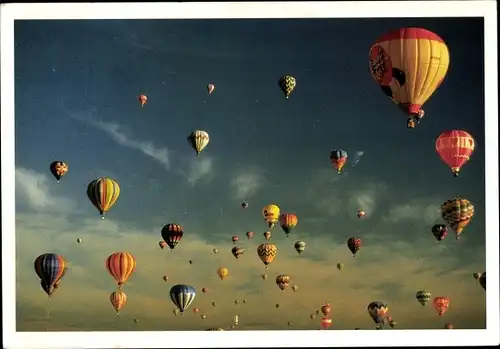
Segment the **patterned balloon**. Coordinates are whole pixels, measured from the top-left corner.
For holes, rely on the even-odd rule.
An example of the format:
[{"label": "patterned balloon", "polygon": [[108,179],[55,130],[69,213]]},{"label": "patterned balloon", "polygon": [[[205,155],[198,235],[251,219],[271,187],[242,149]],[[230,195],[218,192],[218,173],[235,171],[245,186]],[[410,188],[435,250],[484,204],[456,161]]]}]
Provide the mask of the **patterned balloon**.
[{"label": "patterned balloon", "polygon": [[276,205],[272,204],[265,206],[262,210],[262,215],[268,226],[271,230],[273,228],[276,222],[278,222],[280,214],[280,208]]},{"label": "patterned balloon", "polygon": [[438,313],[439,316],[442,316],[448,309],[450,305],[450,301],[448,298],[444,297],[435,297],[433,303],[434,307]]},{"label": "patterned balloon", "polygon": [[210,141],[210,138],[207,132],[200,130],[196,130],[191,133],[188,137],[188,141],[191,146],[196,152],[197,153],[198,157],[202,150],[203,151]]},{"label": "patterned balloon", "polygon": [[62,256],[52,253],[47,253],[41,255],[37,257],[34,263],[34,267],[35,271],[43,283],[42,287],[49,296],[50,297],[54,290],[57,286],[57,284],[62,278],[66,272],[65,260]]},{"label": "patterned balloon", "polygon": [[117,315],[119,315],[119,311],[124,307],[127,302],[127,296],[124,292],[120,291],[116,291],[118,292],[112,292],[110,295],[110,301],[115,310]]},{"label": "patterned balloon", "polygon": [[330,154],[330,160],[331,164],[335,167],[338,173],[341,173],[343,167],[347,161],[348,157],[347,153],[345,150],[339,149],[337,150],[333,150]]},{"label": "patterned balloon", "polygon": [[182,238],[183,236],[183,231],[182,227],[177,224],[171,223],[169,223],[163,227],[161,233],[162,237],[168,246],[170,247],[171,251],[175,248]]},{"label": "patterned balloon", "polygon": [[284,94],[287,99],[288,99],[291,93],[292,93],[296,86],[296,80],[293,76],[289,76],[288,75],[281,77],[278,82],[278,84],[280,88]]},{"label": "patterned balloon", "polygon": [[236,246],[234,247],[233,247],[231,251],[235,258],[238,259],[240,258],[245,251],[246,250],[242,247]]},{"label": "patterned balloon", "polygon": [[291,231],[294,227],[295,228],[298,223],[298,217],[293,213],[285,213],[280,215],[279,220],[280,225],[283,230],[287,236]]},{"label": "patterned balloon", "polygon": [[172,301],[178,308],[182,315],[187,308],[191,305],[194,300],[196,295],[196,291],[194,287],[189,285],[179,284],[173,286],[170,290],[170,297]]},{"label": "patterned balloon", "polygon": [[125,252],[117,252],[110,255],[106,260],[106,267],[111,276],[116,280],[119,288],[121,288],[131,275],[135,272],[136,268],[136,260],[134,256],[129,253]]},{"label": "patterned balloon", "polygon": [[468,132],[461,130],[444,131],[436,140],[435,145],[436,150],[441,158],[451,169],[451,170],[456,178],[458,176],[461,168],[470,158],[475,148],[475,142],[473,137]]},{"label": "patterned balloon", "polygon": [[248,239],[251,239],[253,237],[254,233],[252,232],[247,232],[246,235]]},{"label": "patterned balloon", "polygon": [[286,275],[278,275],[276,278],[276,283],[279,288],[283,291],[289,286],[290,280],[290,276]]},{"label": "patterned balloon", "polygon": [[441,224],[437,224],[432,227],[432,233],[434,236],[438,241],[438,242],[444,240],[448,233],[448,231],[445,225]]},{"label": "patterned balloon", "polygon": [[354,258],[356,254],[363,245],[363,243],[361,239],[356,237],[352,237],[347,240],[347,245],[349,249],[353,255]]},{"label": "patterned balloon", "polygon": [[50,171],[57,181],[59,183],[61,178],[66,174],[68,170],[68,166],[65,162],[61,161],[55,161],[50,164]]},{"label": "patterned balloon", "polygon": [[267,243],[266,243],[259,245],[257,249],[257,253],[259,257],[266,267],[267,270],[269,264],[275,259],[277,253],[277,249],[276,245]]},{"label": "patterned balloon", "polygon": [[148,98],[146,95],[142,94],[141,94],[138,96],[138,100],[142,108],[147,102]]},{"label": "patterned balloon", "polygon": [[431,293],[426,291],[421,290],[416,292],[416,298],[419,303],[423,306],[425,306],[428,302],[431,299],[432,295]]},{"label": "patterned balloon", "polygon": [[87,195],[92,204],[97,208],[100,214],[102,219],[104,219],[104,214],[109,211],[116,202],[120,194],[120,188],[119,184],[115,181],[109,178],[101,177],[89,183],[87,190]]},{"label": "patterned balloon", "polygon": [[263,233],[264,236],[266,240],[269,240],[271,238],[272,234],[270,231],[267,231]]},{"label": "patterned balloon", "polygon": [[377,328],[382,328],[385,322],[388,310],[388,305],[384,302],[372,302],[368,305],[367,310],[370,316],[377,326]]},{"label": "patterned balloon", "polygon": [[303,241],[296,241],[294,245],[295,250],[297,251],[299,255],[304,251],[306,247],[306,243]]},{"label": "patterned balloon", "polygon": [[461,197],[457,197],[452,199],[448,200],[441,205],[441,214],[443,219],[448,223],[450,227],[456,231],[456,239],[459,239],[461,234],[463,230],[469,223],[474,215],[474,207],[470,201]]}]

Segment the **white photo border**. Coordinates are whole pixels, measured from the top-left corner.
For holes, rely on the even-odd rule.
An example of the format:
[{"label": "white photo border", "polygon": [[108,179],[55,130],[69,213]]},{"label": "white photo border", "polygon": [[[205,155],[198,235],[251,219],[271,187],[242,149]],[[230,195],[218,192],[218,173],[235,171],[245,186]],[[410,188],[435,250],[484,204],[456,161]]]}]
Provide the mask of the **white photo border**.
[{"label": "white photo border", "polygon": [[[192,348],[211,347],[311,347],[394,346],[455,346],[498,345],[500,341],[499,298],[498,146],[497,17],[496,1],[370,1],[364,2],[351,1],[347,2],[260,2],[220,3],[62,3],[4,4],[0,6],[1,32],[1,154],[2,182],[2,268],[3,348],[149,348],[188,347]],[[285,336],[282,331],[181,331],[169,331],[168,340],[163,332],[16,332],[15,218],[14,77],[14,21],[22,19],[161,19],[203,18],[375,18],[427,17],[484,17],[485,107],[486,243],[486,268],[488,272],[487,307],[487,330],[417,330],[379,331],[287,331]]]}]

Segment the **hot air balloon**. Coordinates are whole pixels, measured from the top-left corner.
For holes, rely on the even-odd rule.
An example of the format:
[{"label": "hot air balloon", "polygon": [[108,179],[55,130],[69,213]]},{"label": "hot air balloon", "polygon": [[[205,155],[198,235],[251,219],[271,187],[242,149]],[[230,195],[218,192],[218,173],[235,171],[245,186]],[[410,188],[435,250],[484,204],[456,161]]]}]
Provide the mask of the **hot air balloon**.
[{"label": "hot air balloon", "polygon": [[170,247],[171,251],[175,248],[182,238],[183,236],[183,231],[182,227],[177,224],[169,223],[163,227],[161,231],[161,235],[164,240],[169,247]]},{"label": "hot air balloon", "polygon": [[288,99],[291,93],[292,93],[296,86],[296,80],[293,76],[289,76],[288,75],[281,77],[278,82],[278,84],[280,88],[284,94],[287,99]]},{"label": "hot air balloon", "polygon": [[166,283],[168,280],[168,276],[165,275],[164,277],[163,275],[163,279]]},{"label": "hot air balloon", "polygon": [[310,319],[313,320],[316,318],[316,314],[310,314]]},{"label": "hot air balloon", "polygon": [[77,242],[79,245],[82,241],[82,239],[81,238],[77,238]]},{"label": "hot air balloon", "polygon": [[276,283],[278,287],[279,287],[281,291],[284,291],[289,285],[290,280],[290,276],[286,275],[278,275],[276,278]]},{"label": "hot air balloon", "polygon": [[470,201],[461,197],[457,197],[452,199],[448,200],[441,205],[441,213],[442,217],[456,233],[456,238],[459,239],[462,232],[465,227],[470,221],[474,214],[474,207]]},{"label": "hot air balloon", "polygon": [[387,319],[387,321],[389,325],[391,328],[395,328],[397,324],[397,322],[393,320],[394,319],[390,316],[388,316]]},{"label": "hot air balloon", "polygon": [[331,328],[332,323],[332,319],[327,317],[323,317],[321,320],[320,325],[322,330],[327,330],[330,326]]},{"label": "hot air balloon", "polygon": [[216,307],[216,302],[213,302],[211,303],[213,307]]},{"label": "hot air balloon", "polygon": [[178,284],[173,286],[170,290],[170,297],[175,306],[177,306],[182,316],[187,308],[191,305],[195,298],[196,292],[195,288],[189,285],[182,284]]},{"label": "hot air balloon", "polygon": [[57,181],[59,183],[61,178],[66,174],[68,170],[68,166],[65,162],[61,161],[55,161],[50,164],[50,171]]},{"label": "hot air balloon", "polygon": [[63,257],[59,255],[52,253],[46,253],[37,257],[34,263],[35,271],[43,284],[42,287],[49,297],[50,297],[56,287],[57,283],[61,280],[65,273],[66,272],[65,261]]},{"label": "hot air balloon", "polygon": [[356,254],[363,245],[363,243],[361,239],[356,237],[352,237],[347,240],[347,245],[349,249],[353,255],[354,258]]},{"label": "hot air balloon", "polygon": [[239,237],[235,235],[236,236],[232,236],[232,241],[235,245],[239,240]]},{"label": "hot air balloon", "polygon": [[276,245],[272,244],[265,243],[260,245],[259,245],[257,249],[257,253],[259,257],[266,267],[267,270],[269,264],[275,259],[277,253],[277,249]]},{"label": "hot air balloon", "polygon": [[444,131],[436,140],[435,145],[436,150],[441,158],[451,169],[451,170],[456,178],[458,176],[461,168],[470,158],[475,148],[475,142],[473,137],[468,132],[461,130]]},{"label": "hot air balloon", "polygon": [[238,326],[239,322],[239,315],[234,315],[233,321],[233,325]]},{"label": "hot air balloon", "polygon": [[321,311],[320,310],[316,310],[316,314],[319,315]]},{"label": "hot air balloon", "polygon": [[241,205],[242,208],[246,210],[248,207],[249,206],[248,203],[244,202],[242,202]]},{"label": "hot air balloon", "polygon": [[444,329],[453,329],[454,327],[452,324],[448,323],[447,322],[444,326]]},{"label": "hot air balloon", "polygon": [[338,270],[342,270],[344,266],[345,265],[341,263],[337,263],[337,265],[336,265]]},{"label": "hot air balloon", "polygon": [[411,128],[415,127],[415,121],[419,121],[423,117],[422,106],[435,91],[442,82],[447,72],[450,58],[447,46],[439,36],[425,29],[419,28],[403,28],[385,34],[377,40],[372,46],[369,53],[370,69],[372,76],[386,95],[409,117],[407,127]]},{"label": "hot air balloon", "polygon": [[239,304],[239,300],[235,300],[234,302],[237,306]]},{"label": "hot air balloon", "polygon": [[276,205],[271,204],[273,205],[268,205],[263,208],[262,210],[262,214],[270,229],[274,227],[275,223],[278,222],[280,214],[280,208]]},{"label": "hot air balloon", "polygon": [[336,149],[338,150],[333,150],[330,154],[330,161],[334,168],[336,168],[337,172],[340,174],[344,165],[347,162],[348,156],[346,151],[341,149]]},{"label": "hot air balloon", "polygon": [[328,303],[324,304],[320,309],[321,313],[322,312],[324,316],[328,316],[330,314],[331,310],[331,305]]},{"label": "hot air balloon", "polygon": [[432,233],[437,240],[439,241],[437,242],[444,240],[448,233],[446,226],[442,224],[437,224],[432,227]]},{"label": "hot air balloon", "polygon": [[140,103],[141,107],[142,107],[147,103],[148,97],[146,95],[142,94],[141,93],[138,97],[138,99]]},{"label": "hot air balloon", "polygon": [[247,302],[246,298],[245,300],[244,298],[243,303],[246,304]]},{"label": "hot air balloon", "polygon": [[419,303],[423,306],[425,306],[428,302],[431,299],[432,295],[431,293],[426,291],[421,290],[416,292],[416,298]]},{"label": "hot air balloon", "polygon": [[136,268],[136,260],[134,256],[129,253],[125,252],[117,252],[110,255],[106,260],[105,264],[107,269],[110,274],[117,282],[119,288],[121,288],[131,275],[135,272]]},{"label": "hot air balloon", "polygon": [[267,279],[267,274],[262,274],[261,277],[264,281],[265,280]]},{"label": "hot air balloon", "polygon": [[476,281],[478,281],[479,277],[480,277],[481,273],[476,273],[478,272],[474,273],[473,272],[473,276]]},{"label": "hot air balloon", "polygon": [[137,324],[138,322],[139,324],[139,320],[136,318],[135,317],[133,321],[135,321],[133,322]]},{"label": "hot air balloon", "polygon": [[210,138],[207,132],[200,130],[196,130],[191,133],[188,137],[188,141],[191,146],[196,152],[197,155],[199,155],[203,149],[207,146],[210,140]]},{"label": "hot air balloon", "polygon": [[439,316],[441,316],[448,310],[450,303],[449,299],[445,297],[436,297],[435,299],[434,297],[433,303],[434,307],[438,313]]},{"label": "hot air balloon", "polygon": [[293,326],[291,325],[293,324],[289,321],[287,321],[288,328],[289,327]]},{"label": "hot air balloon", "polygon": [[252,232],[247,232],[246,235],[248,239],[251,239],[253,237],[254,233]]},{"label": "hot air balloon", "polygon": [[283,230],[287,236],[291,231],[297,225],[298,221],[296,214],[292,213],[285,213],[281,215],[280,214],[279,221],[280,225]]},{"label": "hot air balloon", "polygon": [[303,241],[296,241],[294,245],[295,250],[297,251],[299,255],[304,251],[306,247],[306,243]]},{"label": "hot air balloon", "polygon": [[118,292],[112,292],[110,295],[110,301],[115,310],[117,315],[119,315],[119,311],[126,305],[127,301],[127,296],[124,292],[120,291],[116,291]]},{"label": "hot air balloon", "polygon": [[212,250],[214,254],[217,254],[218,252],[218,250],[214,248],[213,250]]},{"label": "hot air balloon", "polygon": [[365,211],[360,209],[360,210],[357,211],[357,217],[360,218],[364,217],[366,215]]},{"label": "hot air balloon", "polygon": [[159,246],[162,250],[163,249],[167,246],[167,244],[164,240],[160,240],[162,241],[159,241]]},{"label": "hot air balloon", "polygon": [[213,84],[208,84],[207,86],[208,94],[211,95],[215,90],[215,85]]},{"label": "hot air balloon", "polygon": [[368,313],[375,323],[377,327],[377,329],[381,329],[385,323],[386,317],[388,310],[388,306],[386,303],[382,302],[372,302],[368,305],[367,309]]},{"label": "hot air balloon", "polygon": [[485,291],[486,289],[486,272],[483,272],[479,277],[478,281],[481,286],[482,286]]},{"label": "hot air balloon", "polygon": [[204,314],[202,314],[201,317],[203,320],[206,319],[207,316]]},{"label": "hot air balloon", "polygon": [[229,273],[228,269],[224,267],[220,267],[217,271],[217,274],[222,281],[225,277],[227,277]]},{"label": "hot air balloon", "polygon": [[296,285],[293,285],[291,289],[292,289],[293,292],[295,292],[300,288]]},{"label": "hot air balloon", "polygon": [[267,231],[263,233],[264,236],[266,240],[269,240],[271,238],[272,234],[270,231]]},{"label": "hot air balloon", "polygon": [[208,292],[208,289],[204,287],[203,289],[202,287],[202,292],[204,293]]},{"label": "hot air balloon", "polygon": [[120,194],[120,189],[119,184],[115,181],[109,178],[105,177],[101,177],[89,183],[87,190],[87,195],[92,204],[97,208],[100,214],[102,219],[104,219],[104,214],[111,209],[111,208],[116,202]]},{"label": "hot air balloon", "polygon": [[275,307],[278,309],[280,306],[280,304],[276,304]]},{"label": "hot air balloon", "polygon": [[194,308],[193,311],[195,313],[197,313],[201,310],[198,308]]},{"label": "hot air balloon", "polygon": [[237,246],[233,247],[231,251],[233,255],[236,259],[239,259],[241,256],[245,251],[246,250],[242,247]]}]

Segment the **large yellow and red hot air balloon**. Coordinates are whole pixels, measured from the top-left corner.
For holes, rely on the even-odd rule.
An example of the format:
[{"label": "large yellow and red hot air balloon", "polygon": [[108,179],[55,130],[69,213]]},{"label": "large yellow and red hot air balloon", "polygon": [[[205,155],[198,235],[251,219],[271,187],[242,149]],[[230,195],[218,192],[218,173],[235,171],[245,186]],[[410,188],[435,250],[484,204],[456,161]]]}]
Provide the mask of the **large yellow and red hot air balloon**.
[{"label": "large yellow and red hot air balloon", "polygon": [[266,267],[265,268],[267,269],[269,264],[275,259],[277,253],[277,249],[276,245],[267,243],[266,243],[259,245],[257,249],[257,253],[262,262],[264,263]]},{"label": "large yellow and red hot air balloon", "polygon": [[280,214],[280,208],[276,205],[273,204],[265,206],[262,210],[262,214],[270,229],[274,227],[275,223],[278,222]]},{"label": "large yellow and red hot air balloon", "polygon": [[456,233],[456,239],[459,239],[461,234],[463,230],[469,223],[474,215],[474,206],[469,200],[459,197],[448,200],[441,205],[441,213],[442,217]]},{"label": "large yellow and red hot air balloon", "polygon": [[134,256],[129,253],[125,252],[117,252],[110,255],[106,260],[106,267],[111,276],[116,280],[119,288],[123,287],[122,286],[134,272],[136,269],[136,260]]},{"label": "large yellow and red hot air balloon", "polygon": [[117,315],[119,315],[119,311],[124,307],[127,302],[127,295],[123,292],[119,290],[120,291],[110,293],[110,301],[115,310]]},{"label": "large yellow and red hot air balloon", "polygon": [[409,116],[408,125],[409,129],[415,127],[415,120],[420,120],[423,116],[422,106],[436,90],[442,82],[446,75],[450,61],[449,51],[443,39],[434,33],[422,28],[408,27],[389,32],[377,39],[370,49],[369,55],[370,69],[372,76],[386,95],[399,106],[402,111]]},{"label": "large yellow and red hot air balloon", "polygon": [[117,182],[109,178],[101,177],[89,183],[87,190],[87,195],[92,204],[98,209],[102,219],[104,219],[104,215],[116,202],[120,194],[120,187]]},{"label": "large yellow and red hot air balloon", "polygon": [[449,308],[450,304],[450,300],[446,297],[436,297],[433,301],[434,308],[435,308],[439,316],[442,316]]},{"label": "large yellow and red hot air balloon", "polygon": [[474,138],[467,132],[462,130],[452,130],[444,132],[436,139],[435,146],[436,150],[441,158],[451,169],[455,177],[457,177],[461,168],[470,158],[474,150],[475,146]]}]

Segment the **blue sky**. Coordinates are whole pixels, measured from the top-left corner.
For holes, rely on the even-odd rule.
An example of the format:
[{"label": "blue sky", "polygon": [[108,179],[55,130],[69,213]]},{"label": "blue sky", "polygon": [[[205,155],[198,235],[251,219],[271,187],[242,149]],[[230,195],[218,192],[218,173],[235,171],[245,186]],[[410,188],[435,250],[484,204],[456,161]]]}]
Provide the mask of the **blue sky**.
[{"label": "blue sky", "polygon": [[[485,293],[472,277],[472,273],[484,271],[484,126],[483,19],[298,19],[294,20],[217,20],[15,21],[16,188],[18,330],[46,330],[45,311],[46,301],[31,263],[41,252],[63,253],[71,265],[62,288],[54,298],[50,328],[78,330],[131,330],[138,327],[130,321],[117,324],[107,298],[115,284],[104,269],[104,259],[115,250],[129,251],[138,257],[138,270],[127,285],[132,290],[122,316],[139,317],[144,329],[203,329],[211,321],[221,327],[234,316],[234,303],[222,303],[233,296],[259,303],[257,310],[240,308],[242,329],[286,329],[286,320],[296,324],[294,329],[310,329],[319,327],[308,315],[327,301],[334,305],[334,328],[372,327],[365,305],[380,298],[394,305],[390,310],[402,328],[442,328],[444,320],[428,309],[426,315],[414,315],[419,308],[413,293],[422,288],[449,295],[454,305],[447,320],[462,328],[485,328]],[[449,46],[451,62],[445,81],[425,105],[426,117],[415,130],[406,130],[406,117],[379,91],[368,70],[368,51],[374,39],[393,28],[420,26],[439,34]],[[296,212],[300,223],[287,240],[277,226],[272,239],[282,249],[269,273],[290,273],[301,289],[284,301],[270,276],[268,288],[262,289],[262,266],[254,251],[266,228],[260,212],[263,205],[277,203],[284,212]],[[171,278],[200,288],[212,282],[221,305],[212,310],[206,295],[197,295],[198,308],[208,308],[206,321],[182,322],[172,315],[167,285],[161,280],[166,267]],[[440,222],[439,205],[454,196],[464,196],[474,203],[477,212],[459,243],[451,236],[437,247],[429,228]],[[465,129],[475,137],[476,149],[470,162],[464,166],[459,178],[454,178],[434,150],[434,140],[443,130]],[[86,184],[99,176],[109,176],[119,183],[123,192],[103,223],[86,196]],[[157,248],[161,227],[170,222],[181,224],[186,233],[174,258]],[[198,158],[185,139],[196,128],[209,132],[212,141]],[[343,175],[338,177],[329,164],[329,152],[339,147],[351,155]],[[232,234],[243,238],[246,231],[255,231],[255,239],[241,242],[248,250],[237,264],[230,252]],[[284,99],[276,81],[285,74],[296,76],[297,86],[290,99]],[[68,162],[69,171],[58,186],[47,168],[54,159]],[[354,262],[344,244],[348,237],[361,236],[366,245]],[[222,289],[214,277],[220,263],[236,271],[233,279]],[[298,260],[292,246],[297,238],[309,243],[306,252]],[[336,281],[338,260],[346,264],[343,281]],[[141,93],[148,95],[148,104],[141,109],[136,96]],[[354,216],[360,206],[368,212],[363,222]],[[279,317],[273,305],[276,297],[283,302]],[[209,97],[205,85],[215,83],[216,91]],[[353,167],[354,153],[363,151],[360,161]],[[216,246],[221,251],[215,262],[211,250]],[[70,314],[78,311],[88,314],[77,319]],[[239,208],[242,201],[250,203],[247,211]],[[80,236],[84,242],[78,246],[75,241]],[[145,312],[146,304],[156,310]]]}]

